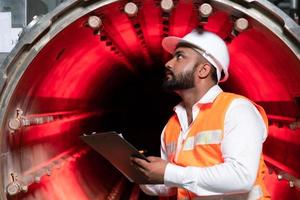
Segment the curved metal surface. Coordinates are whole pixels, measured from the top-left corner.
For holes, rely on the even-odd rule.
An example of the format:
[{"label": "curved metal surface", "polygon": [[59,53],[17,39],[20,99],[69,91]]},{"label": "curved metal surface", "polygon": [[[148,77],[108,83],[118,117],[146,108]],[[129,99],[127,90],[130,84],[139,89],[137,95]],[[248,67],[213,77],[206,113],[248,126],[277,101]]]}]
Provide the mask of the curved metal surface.
[{"label": "curved metal surface", "polygon": [[[127,137],[137,144],[145,142],[148,148],[159,148],[159,132],[171,111],[172,106],[179,99],[163,92],[159,85],[162,74],[162,66],[168,55],[162,52],[160,45],[161,37],[171,34],[182,35],[198,25],[197,7],[203,1],[177,1],[170,15],[164,15],[156,1],[136,1],[140,14],[134,17],[129,17],[124,14],[122,8],[126,2],[120,1],[71,0],[63,3],[52,12],[38,19],[32,26],[25,29],[17,45],[0,68],[0,95],[1,153],[0,168],[1,174],[0,189],[1,199],[22,198],[32,199],[47,198],[41,184],[55,194],[57,199],[68,198],[60,194],[64,191],[70,195],[84,199],[140,196],[140,199],[144,198],[134,186],[127,183],[121,178],[120,174],[101,158],[86,149],[78,140],[78,135],[85,132],[115,128],[128,133]],[[243,94],[263,105],[269,114],[271,135],[266,147],[266,156],[271,164],[296,176],[300,161],[297,157],[300,142],[285,125],[296,120],[300,108],[294,103],[300,95],[300,88],[297,84],[300,79],[300,27],[281,11],[270,3],[262,0],[228,1],[210,0],[215,11],[204,28],[217,32],[225,39],[231,34],[232,22],[240,17],[245,17],[250,23],[250,29],[230,39],[228,43],[232,58],[231,67],[231,77],[228,82],[221,86],[226,89]],[[104,21],[99,33],[94,32],[86,26],[87,18],[93,15],[99,16]],[[149,116],[141,119],[145,105],[150,107]],[[50,172],[60,166],[67,166],[60,172]],[[18,191],[17,197],[12,197],[6,193]],[[279,146],[277,154],[271,149],[275,145]],[[88,182],[98,184],[101,188],[94,188]],[[143,121],[153,121],[154,128]],[[94,175],[97,166],[101,166],[100,170]],[[71,184],[72,188],[64,187],[63,184]],[[292,154],[287,156],[285,147]],[[64,179],[59,177],[63,174],[68,174]],[[144,136],[138,135],[142,131],[146,132]],[[156,136],[155,142],[152,135],[154,131]],[[87,169],[94,172],[86,173]],[[145,126],[150,131],[144,131]],[[13,179],[19,181],[14,184]]]}]

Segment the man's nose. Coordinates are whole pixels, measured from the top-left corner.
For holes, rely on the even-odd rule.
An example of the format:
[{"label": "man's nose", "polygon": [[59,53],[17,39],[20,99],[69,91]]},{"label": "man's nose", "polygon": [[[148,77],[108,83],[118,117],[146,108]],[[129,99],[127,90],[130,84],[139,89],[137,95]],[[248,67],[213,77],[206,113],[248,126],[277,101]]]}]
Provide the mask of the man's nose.
[{"label": "man's nose", "polygon": [[171,58],[167,63],[166,61],[165,68],[171,69],[169,68],[173,68],[174,62],[173,63],[173,58]]}]

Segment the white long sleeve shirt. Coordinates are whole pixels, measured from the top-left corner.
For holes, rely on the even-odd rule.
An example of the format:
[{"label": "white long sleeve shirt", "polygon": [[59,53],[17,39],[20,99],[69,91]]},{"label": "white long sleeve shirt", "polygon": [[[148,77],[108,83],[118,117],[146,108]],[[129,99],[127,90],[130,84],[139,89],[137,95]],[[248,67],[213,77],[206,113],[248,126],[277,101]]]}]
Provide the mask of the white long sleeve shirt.
[{"label": "white long sleeve shirt", "polygon": [[[219,164],[209,167],[196,167],[192,166],[182,167],[168,162],[164,176],[164,184],[152,185],[141,185],[141,189],[146,193],[150,195],[155,195],[168,196],[176,194],[177,187],[184,188],[200,196],[206,196],[239,193],[245,193],[250,191],[256,179],[259,163],[260,156],[262,151],[262,145],[267,136],[267,129],[259,112],[252,103],[245,99],[240,98],[234,100],[230,105],[225,115],[224,130],[224,136],[221,143],[221,147],[224,163]],[[181,131],[178,139],[176,155],[180,152],[182,142],[187,136],[189,128],[186,110],[180,103],[174,109],[178,117],[181,127]],[[223,91],[218,85],[215,85],[193,106],[192,111],[193,122],[196,117],[201,111],[197,105],[199,103],[212,103],[217,96]],[[163,133],[161,136],[161,158],[167,160],[166,147],[164,143]]]}]

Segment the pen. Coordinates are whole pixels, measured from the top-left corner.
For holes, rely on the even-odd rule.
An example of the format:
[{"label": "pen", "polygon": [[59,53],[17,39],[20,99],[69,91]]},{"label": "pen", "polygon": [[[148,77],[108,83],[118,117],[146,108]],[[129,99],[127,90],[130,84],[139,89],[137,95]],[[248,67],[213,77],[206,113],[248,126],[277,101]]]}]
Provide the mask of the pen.
[{"label": "pen", "polygon": [[138,150],[138,152],[142,154],[147,153],[147,150]]}]

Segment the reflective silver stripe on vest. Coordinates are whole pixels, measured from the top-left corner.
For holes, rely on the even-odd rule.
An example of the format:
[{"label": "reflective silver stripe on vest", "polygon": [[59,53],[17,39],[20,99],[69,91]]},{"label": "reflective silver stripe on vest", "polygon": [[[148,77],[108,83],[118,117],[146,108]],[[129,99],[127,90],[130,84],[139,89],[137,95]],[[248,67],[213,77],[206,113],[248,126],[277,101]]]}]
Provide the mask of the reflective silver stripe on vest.
[{"label": "reflective silver stripe on vest", "polygon": [[222,130],[218,129],[217,130],[203,131],[196,134],[198,135],[191,137],[189,137],[187,138],[183,148],[184,151],[193,150],[195,145],[213,144],[217,144],[221,143],[222,137]]},{"label": "reflective silver stripe on vest", "polygon": [[194,137],[188,137],[185,142],[183,149],[184,151],[193,150],[195,145]]},{"label": "reflective silver stripe on vest", "polygon": [[167,155],[174,154],[175,154],[176,150],[177,144],[176,142],[172,142],[166,145],[166,147]]}]

